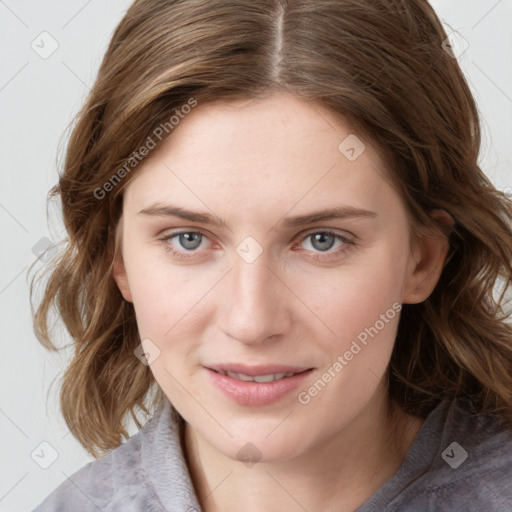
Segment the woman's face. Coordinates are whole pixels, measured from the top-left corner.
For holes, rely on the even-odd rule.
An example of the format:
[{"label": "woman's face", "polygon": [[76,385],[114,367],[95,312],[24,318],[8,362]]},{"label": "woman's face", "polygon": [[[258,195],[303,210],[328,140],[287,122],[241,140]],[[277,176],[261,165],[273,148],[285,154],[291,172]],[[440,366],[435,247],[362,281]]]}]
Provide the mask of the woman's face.
[{"label": "woman's face", "polygon": [[139,168],[124,194],[124,208],[121,222],[123,263],[116,265],[115,277],[125,298],[134,304],[140,334],[154,377],[173,405],[195,431],[212,446],[231,458],[254,458],[277,461],[296,456],[335,436],[354,422],[384,385],[386,369],[392,352],[402,303],[423,300],[416,287],[428,295],[438,276],[418,266],[421,257],[410,249],[406,212],[398,195],[385,178],[383,162],[369,141],[353,134],[350,128],[319,107],[282,93],[265,99],[241,103],[199,104]]}]

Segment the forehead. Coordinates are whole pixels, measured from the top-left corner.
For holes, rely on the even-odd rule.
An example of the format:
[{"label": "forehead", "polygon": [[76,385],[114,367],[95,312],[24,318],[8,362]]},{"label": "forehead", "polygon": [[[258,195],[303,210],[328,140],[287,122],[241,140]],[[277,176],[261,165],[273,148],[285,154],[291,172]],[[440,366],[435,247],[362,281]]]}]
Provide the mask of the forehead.
[{"label": "forehead", "polygon": [[183,119],[164,143],[160,155],[166,152],[176,157],[186,154],[188,158],[200,158],[207,153],[212,163],[229,160],[247,160],[249,164],[254,164],[254,168],[266,172],[262,164],[287,158],[293,160],[311,159],[318,160],[322,153],[331,158],[333,153],[338,157],[338,144],[353,132],[348,123],[340,118],[335,119],[334,115],[319,104],[302,100],[288,93],[276,93],[267,98],[232,102],[219,102],[199,105]]},{"label": "forehead", "polygon": [[125,191],[127,201],[144,208],[149,200],[153,202],[185,201],[189,207],[203,207],[213,203],[221,209],[230,206],[249,216],[253,213],[252,207],[269,208],[276,215],[295,205],[297,214],[303,209],[322,207],[328,202],[337,202],[358,208],[370,208],[391,192],[385,180],[383,163],[373,145],[360,134],[355,134],[350,125],[315,103],[307,102],[285,93],[279,93],[265,99],[198,105],[185,116],[148,159],[140,165],[136,175]]}]

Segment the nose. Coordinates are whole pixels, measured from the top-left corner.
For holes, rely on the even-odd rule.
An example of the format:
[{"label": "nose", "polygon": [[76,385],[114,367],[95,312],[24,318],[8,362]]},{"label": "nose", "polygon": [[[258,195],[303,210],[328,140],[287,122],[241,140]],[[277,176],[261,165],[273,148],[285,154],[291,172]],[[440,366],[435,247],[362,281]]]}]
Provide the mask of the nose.
[{"label": "nose", "polygon": [[291,302],[292,294],[269,266],[267,258],[262,254],[256,261],[249,263],[236,256],[232,271],[228,274],[223,292],[225,299],[220,315],[220,329],[227,335],[246,345],[262,344],[270,338],[284,333],[289,329],[291,322],[291,313],[289,306]]}]

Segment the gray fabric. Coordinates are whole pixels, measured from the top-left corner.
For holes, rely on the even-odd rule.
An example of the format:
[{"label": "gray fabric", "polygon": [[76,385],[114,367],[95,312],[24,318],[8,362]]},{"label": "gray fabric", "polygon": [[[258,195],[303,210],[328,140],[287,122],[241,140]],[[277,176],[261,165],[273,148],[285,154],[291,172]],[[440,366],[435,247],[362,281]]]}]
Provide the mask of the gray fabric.
[{"label": "gray fabric", "polygon": [[[502,428],[493,416],[485,415],[473,416],[454,401],[443,400],[431,413],[422,426],[402,465],[392,478],[355,512],[431,512],[435,511],[478,512],[512,512],[512,434]],[[95,511],[110,512],[201,512],[186,465],[179,440],[179,426],[176,413],[167,401],[144,426],[140,431],[107,455],[84,466],[58,487],[33,512]]]},{"label": "gray fabric", "polygon": [[[455,401],[444,400],[440,403],[426,419],[400,468],[365,504],[354,512],[397,512],[401,511],[422,512],[512,512],[512,433],[502,428],[496,418],[491,415],[472,416]],[[461,448],[451,445],[456,442]],[[468,455],[464,461],[464,451]],[[455,468],[457,462],[462,463]]]}]

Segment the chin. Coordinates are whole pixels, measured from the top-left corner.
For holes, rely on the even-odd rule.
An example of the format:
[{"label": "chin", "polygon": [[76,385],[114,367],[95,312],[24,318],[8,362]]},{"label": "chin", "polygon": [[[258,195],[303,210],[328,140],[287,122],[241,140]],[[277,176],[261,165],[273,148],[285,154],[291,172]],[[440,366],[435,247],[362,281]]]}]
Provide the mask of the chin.
[{"label": "chin", "polygon": [[[237,427],[233,426],[227,428],[234,437],[227,440],[225,435],[222,441],[205,436],[206,440],[212,444],[218,450],[231,459],[243,462],[250,466],[255,463],[273,463],[284,462],[298,456],[306,449],[305,442],[305,432],[301,432],[294,426],[293,432],[278,423],[279,421],[267,421],[250,420],[245,424],[238,423]],[[272,424],[272,428],[268,428],[270,423]]]}]

